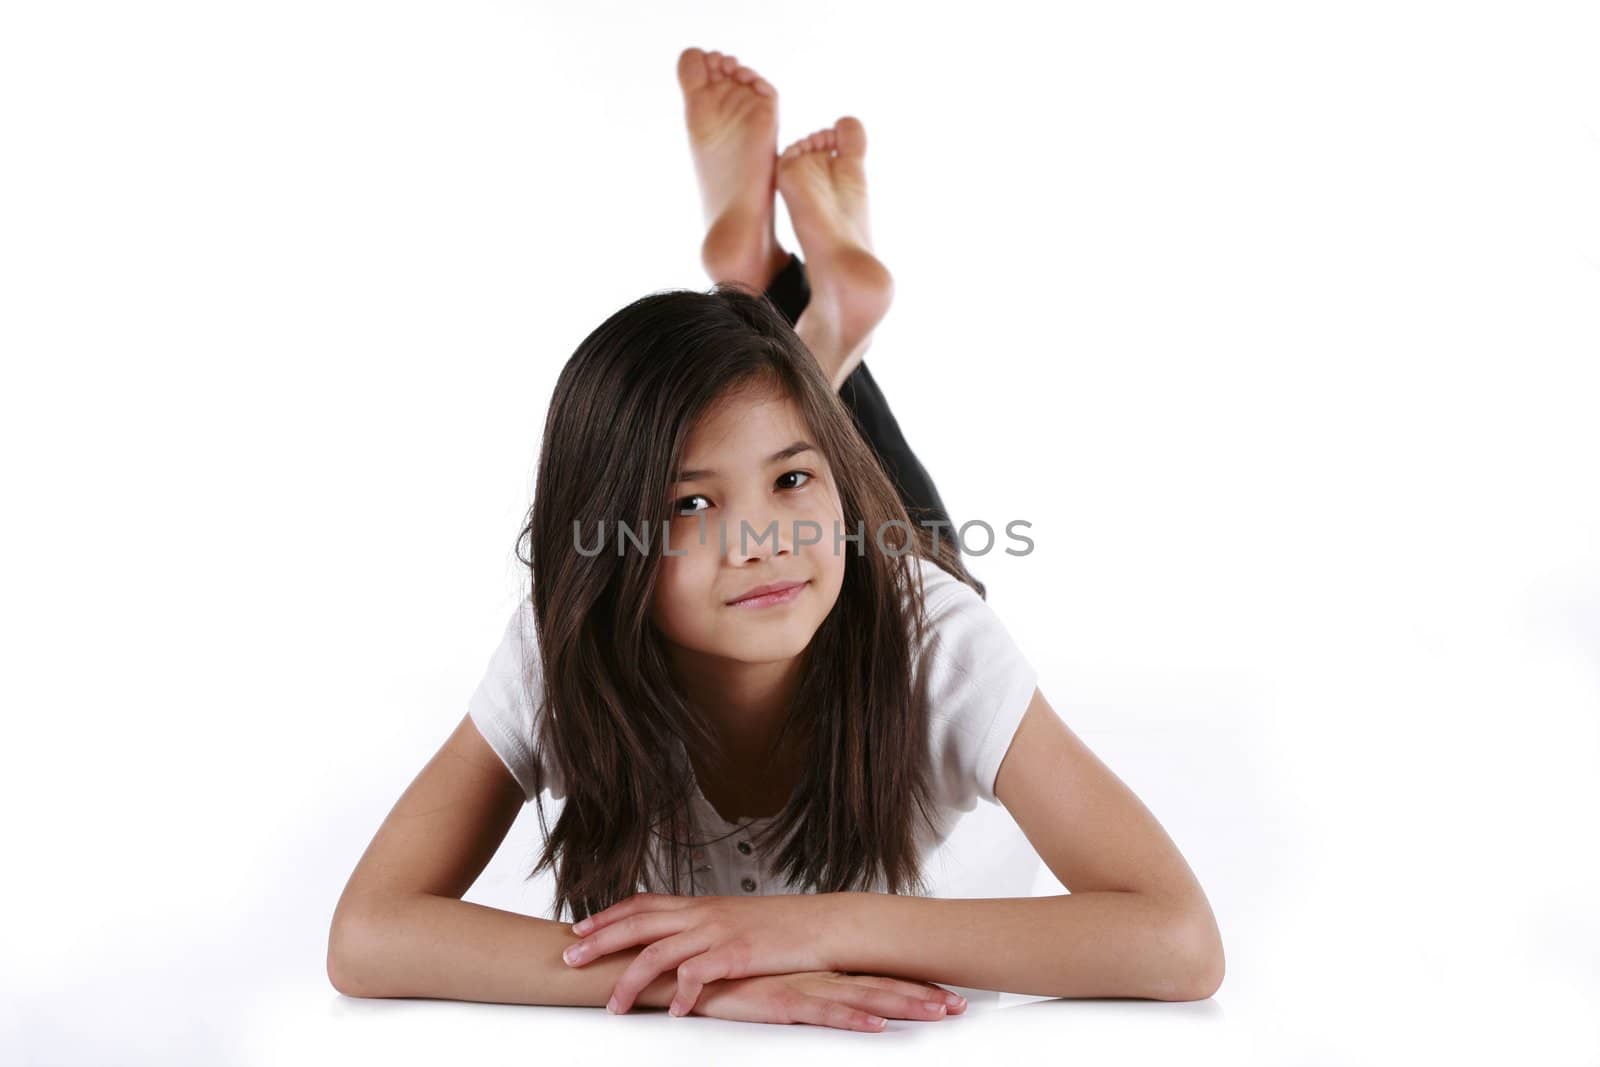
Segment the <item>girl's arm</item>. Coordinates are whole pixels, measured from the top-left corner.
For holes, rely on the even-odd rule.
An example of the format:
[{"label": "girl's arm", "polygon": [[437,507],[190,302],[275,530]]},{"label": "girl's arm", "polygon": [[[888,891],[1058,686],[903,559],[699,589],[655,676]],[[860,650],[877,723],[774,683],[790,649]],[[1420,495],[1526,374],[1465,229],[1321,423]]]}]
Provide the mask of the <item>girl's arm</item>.
[{"label": "girl's arm", "polygon": [[996,776],[995,793],[1070,895],[993,899],[945,899],[869,893],[833,894],[838,921],[829,925],[825,955],[835,968],[901,975],[923,981],[1057,997],[1134,997],[1167,1000],[1210,998],[1222,982],[1226,962],[1216,921],[1199,883],[1169,836],[1136,796],[1062,722],[1037,689]]},{"label": "girl's arm", "polygon": [[[421,997],[492,1002],[578,1006],[604,1006],[618,978],[641,949],[628,950],[583,969],[570,968],[560,955],[576,939],[569,925],[465,902],[460,899],[490,861],[525,801],[520,787],[466,717],[402,795],[360,860],[337,905],[330,930],[327,965],[330,982],[343,994],[362,997]],[[647,986],[640,1003],[665,1008],[675,991],[676,977],[671,971]]]}]

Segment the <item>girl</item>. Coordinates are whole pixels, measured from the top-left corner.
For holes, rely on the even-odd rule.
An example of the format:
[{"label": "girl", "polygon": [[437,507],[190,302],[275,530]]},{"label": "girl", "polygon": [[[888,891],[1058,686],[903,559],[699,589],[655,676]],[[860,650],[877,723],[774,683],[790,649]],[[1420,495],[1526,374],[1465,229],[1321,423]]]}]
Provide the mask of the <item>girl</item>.
[{"label": "girl", "polygon": [[[743,1020],[880,1030],[886,1017],[935,1020],[965,1004],[935,982],[1040,995],[1203,999],[1220,985],[1224,960],[1215,920],[1194,875],[1151,813],[1064,725],[1036,687],[1036,675],[965,569],[939,494],[907,445],[861,358],[890,300],[890,277],[870,251],[860,123],[849,117],[775,155],[775,92],[733,57],[689,48],[678,59],[694,156],[711,225],[701,254],[716,288],[652,293],[610,316],[576,348],[551,397],[526,539],[532,592],[517,608],[461,723],[396,804],[353,873],[333,917],[329,977],[347,995],[440,997],[517,1003],[646,1005]],[[922,862],[977,799],[1004,804],[1069,896],[943,900],[927,895]],[[544,849],[532,873],[555,872],[555,914],[583,920],[573,926],[461,902],[525,803],[536,802]],[[783,195],[806,261],[778,249],[771,223],[774,184]],[[545,819],[543,792],[565,802],[553,828]]]}]

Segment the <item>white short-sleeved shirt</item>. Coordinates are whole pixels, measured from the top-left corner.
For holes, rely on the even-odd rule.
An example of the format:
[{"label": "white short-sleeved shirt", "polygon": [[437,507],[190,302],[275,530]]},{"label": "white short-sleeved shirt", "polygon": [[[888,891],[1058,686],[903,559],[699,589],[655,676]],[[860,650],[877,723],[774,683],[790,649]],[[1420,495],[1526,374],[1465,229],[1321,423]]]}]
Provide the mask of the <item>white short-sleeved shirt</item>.
[{"label": "white short-sleeved shirt", "polygon": [[[994,780],[1037,684],[1037,674],[989,604],[972,589],[931,562],[919,559],[926,598],[927,626],[924,645],[913,654],[914,683],[926,676],[930,725],[929,738],[936,826],[930,831],[918,823],[919,848],[924,861],[944,842],[961,814],[972,810],[980,799],[995,805]],[[535,794],[534,741],[542,675],[530,604],[524,599],[513,613],[483,677],[469,701],[468,715],[531,801]],[[690,854],[688,870],[695,893],[725,895],[786,893],[793,891],[772,873],[752,834],[777,818],[746,818],[732,824],[719,815],[693,780],[692,804],[697,838],[712,841]],[[553,800],[566,795],[559,767],[544,765],[544,786]],[[680,740],[676,756],[694,774]]]}]

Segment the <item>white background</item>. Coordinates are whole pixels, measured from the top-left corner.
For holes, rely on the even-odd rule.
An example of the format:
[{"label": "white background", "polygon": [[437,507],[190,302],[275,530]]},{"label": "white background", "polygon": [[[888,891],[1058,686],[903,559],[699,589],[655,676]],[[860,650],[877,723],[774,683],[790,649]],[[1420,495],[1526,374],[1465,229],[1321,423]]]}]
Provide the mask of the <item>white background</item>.
[{"label": "white background", "polygon": [[[1600,589],[1596,343],[1600,328],[1600,27],[1592,4],[1371,2],[1051,5],[280,3],[7,3],[0,18],[0,443],[4,452],[0,794],[9,871],[0,894],[0,1059],[10,1063],[690,1062],[996,1059],[1139,1063],[1598,1062]],[[1154,810],[1201,878],[1222,925],[1229,973],[1216,998],[1192,1004],[1005,998],[966,1017],[873,1035],[572,1009],[343,998],[323,974],[327,924],[346,877],[392,802],[459,720],[524,578],[511,550],[530,492],[546,402],[563,360],[601,318],[652,289],[709,286],[673,62],[685,44],[732,51],[780,89],[783,144],[850,113],[867,124],[874,233],[899,295],[867,359],[953,513],[1033,522],[1036,553],[972,563],[1058,712]],[[527,819],[475,893],[516,880]]]}]

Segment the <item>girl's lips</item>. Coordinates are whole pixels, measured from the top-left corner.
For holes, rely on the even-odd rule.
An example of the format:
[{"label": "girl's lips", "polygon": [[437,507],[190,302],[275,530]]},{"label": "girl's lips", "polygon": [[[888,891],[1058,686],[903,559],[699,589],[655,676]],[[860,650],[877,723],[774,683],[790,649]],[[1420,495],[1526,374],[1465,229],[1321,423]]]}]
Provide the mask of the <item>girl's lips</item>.
[{"label": "girl's lips", "polygon": [[729,606],[737,608],[757,608],[785,604],[795,599],[809,584],[809,579],[799,584],[776,592],[752,597],[732,602]]}]

